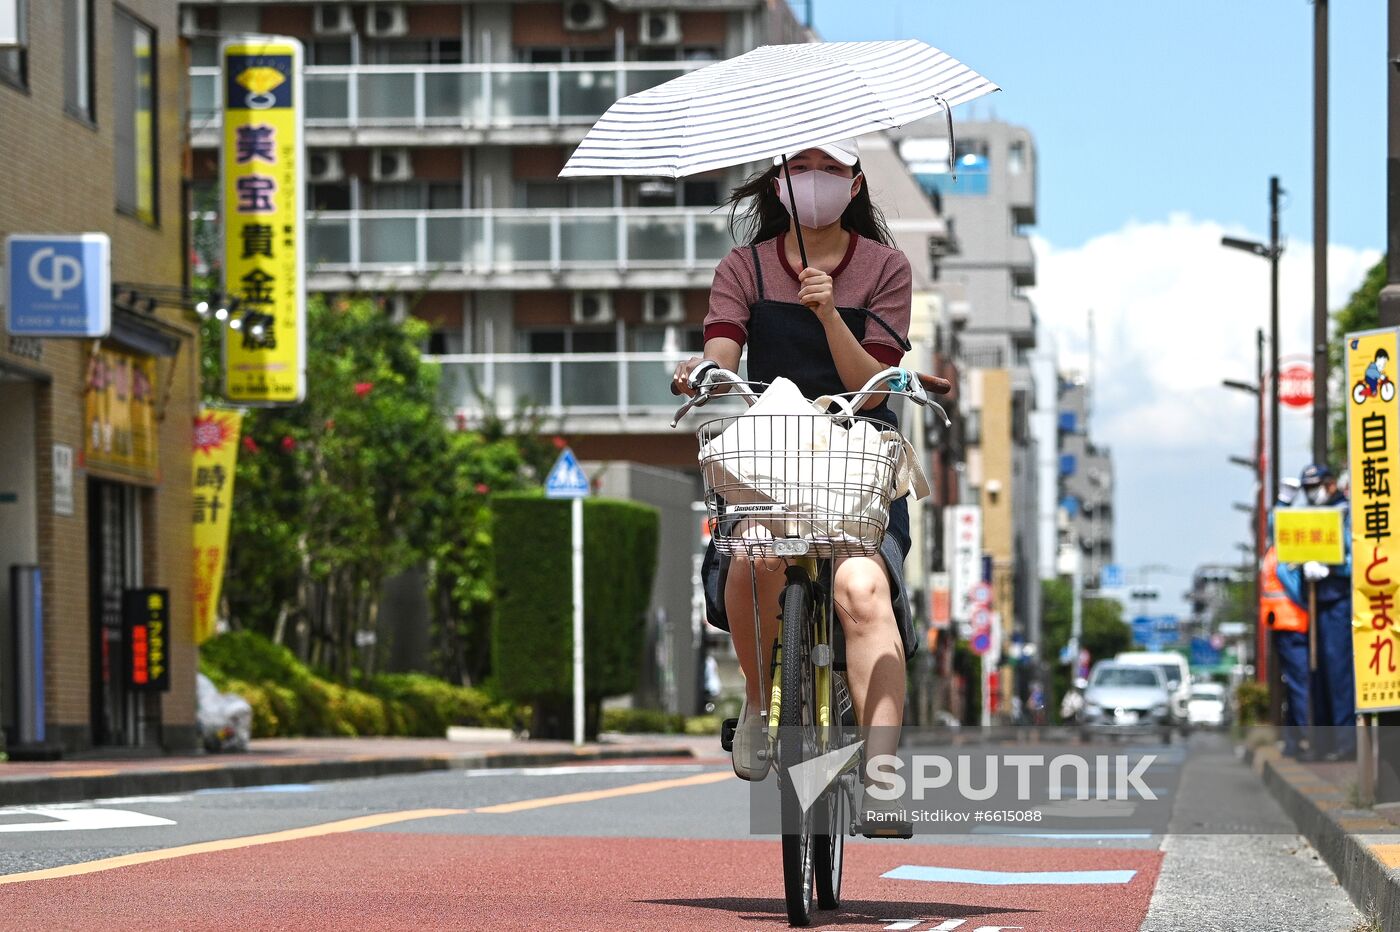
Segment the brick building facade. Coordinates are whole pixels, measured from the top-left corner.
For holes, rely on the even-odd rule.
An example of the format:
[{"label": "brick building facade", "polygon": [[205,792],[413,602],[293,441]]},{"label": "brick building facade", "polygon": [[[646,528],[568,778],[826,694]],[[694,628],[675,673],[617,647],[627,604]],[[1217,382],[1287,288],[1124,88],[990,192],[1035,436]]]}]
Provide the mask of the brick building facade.
[{"label": "brick building facade", "polygon": [[[111,239],[114,298],[111,335],[105,340],[15,337],[0,325],[0,717],[13,750],[18,740],[15,633],[22,616],[11,602],[10,567],[37,565],[42,576],[44,741],[71,753],[97,745],[135,745],[181,749],[194,745],[195,652],[191,620],[190,426],[198,404],[198,331],[177,302],[152,303],[146,296],[158,286],[177,293],[182,274],[186,54],[179,33],[176,4],[167,0],[48,0],[28,4],[28,46],[0,53],[0,234],[105,232]],[[137,695],[123,687],[119,604],[124,588],[165,587],[170,593],[170,691]],[[104,369],[117,376],[114,390],[151,417],[152,429],[129,432],[138,451],[124,461],[111,450],[112,427],[88,411],[93,375]],[[71,451],[71,498],[54,457]]]}]

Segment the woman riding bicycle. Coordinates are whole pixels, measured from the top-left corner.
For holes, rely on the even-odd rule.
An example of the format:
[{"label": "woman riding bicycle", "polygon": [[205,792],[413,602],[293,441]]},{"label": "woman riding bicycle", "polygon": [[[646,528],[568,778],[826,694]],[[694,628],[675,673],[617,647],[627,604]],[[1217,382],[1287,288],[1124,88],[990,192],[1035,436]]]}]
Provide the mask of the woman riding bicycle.
[{"label": "woman riding bicycle", "polygon": [[[860,390],[873,375],[899,363],[906,350],[911,308],[911,274],[908,259],[894,247],[880,212],[872,203],[853,139],[806,150],[788,158],[792,198],[780,162],[735,190],[729,199],[733,212],[747,200],[742,222],[749,244],[732,250],[716,268],[704,330],[704,358],[736,371],[744,345],[748,346],[748,378],[765,383],[786,376],[809,398]],[[847,680],[869,755],[895,753],[905,698],[905,666],[916,645],[902,565],[910,546],[908,504],[903,498],[890,504],[889,526],[877,557],[847,557],[837,561],[833,597],[844,637]],[[719,555],[711,543],[702,572],[710,623],[730,631],[747,685],[733,746],[733,768],[745,780],[761,780],[768,773],[765,722],[767,675],[779,623],[778,598],[784,582],[782,559]],[[880,395],[866,402],[862,414],[896,426],[896,418]],[[677,366],[673,381],[678,392],[694,394],[687,377],[703,358],[695,357]],[[762,644],[755,645],[754,592],[750,570],[756,578]],[[804,269],[790,203],[794,198],[807,260]]]}]

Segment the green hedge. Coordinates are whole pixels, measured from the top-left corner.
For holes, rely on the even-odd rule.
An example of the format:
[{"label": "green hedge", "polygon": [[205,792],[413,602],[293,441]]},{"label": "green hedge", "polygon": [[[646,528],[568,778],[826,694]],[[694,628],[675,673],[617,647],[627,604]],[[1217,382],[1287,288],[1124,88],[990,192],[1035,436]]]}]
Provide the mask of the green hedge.
[{"label": "green hedge", "polygon": [[[493,677],[506,697],[521,702],[556,704],[568,701],[572,694],[571,522],[569,502],[513,493],[493,496],[497,597],[493,641]],[[656,568],[660,520],[656,509],[630,502],[592,499],[584,502],[584,577],[585,693],[590,702],[635,690],[644,640],[645,618]]]},{"label": "green hedge", "polygon": [[249,631],[223,634],[201,645],[200,668],[220,689],[241,694],[253,708],[253,737],[390,735],[441,738],[449,725],[518,727],[521,713],[510,705],[493,699],[481,690],[457,686],[423,674],[382,674],[371,679],[368,690],[349,687],[324,679],[296,660],[291,651]]}]

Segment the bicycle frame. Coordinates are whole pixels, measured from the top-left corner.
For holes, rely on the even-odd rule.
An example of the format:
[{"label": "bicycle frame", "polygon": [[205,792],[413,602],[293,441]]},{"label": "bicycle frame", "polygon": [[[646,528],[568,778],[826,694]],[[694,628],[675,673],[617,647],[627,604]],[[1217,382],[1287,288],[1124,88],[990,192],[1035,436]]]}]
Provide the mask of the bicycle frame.
[{"label": "bicycle frame", "polygon": [[[813,654],[817,653],[819,648],[826,647],[824,662],[815,665],[814,682],[817,698],[816,717],[818,752],[823,753],[831,749],[831,735],[833,720],[831,680],[835,658],[832,642],[832,620],[828,601],[814,601]],[[781,674],[784,652],[780,628],[773,656],[768,724],[768,742],[770,756],[777,746],[781,701]],[[820,580],[821,563],[832,562],[834,578],[834,561],[825,561],[815,556],[789,557],[791,564],[803,570],[809,581],[814,583]],[[755,606],[756,617],[760,606]]]}]

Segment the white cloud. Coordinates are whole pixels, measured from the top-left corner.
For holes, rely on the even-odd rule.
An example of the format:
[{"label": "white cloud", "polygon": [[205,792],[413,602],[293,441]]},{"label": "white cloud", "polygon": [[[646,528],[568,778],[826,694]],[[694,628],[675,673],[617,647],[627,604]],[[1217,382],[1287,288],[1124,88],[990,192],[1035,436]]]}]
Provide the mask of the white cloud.
[{"label": "white cloud", "polygon": [[[1247,539],[1241,515],[1230,510],[1230,500],[1248,501],[1251,493],[1248,473],[1226,462],[1228,455],[1252,452],[1255,411],[1252,397],[1220,387],[1221,379],[1254,380],[1256,327],[1268,330],[1269,266],[1266,260],[1220,246],[1222,233],[1251,238],[1251,233],[1178,214],[1164,222],[1131,224],[1072,249],[1058,249],[1043,240],[1035,241],[1038,285],[1029,291],[1044,329],[1053,335],[1061,368],[1088,369],[1088,312],[1092,309],[1095,328],[1093,434],[1113,451],[1118,478],[1116,526],[1120,559],[1128,563],[1168,563],[1185,569],[1201,561],[1238,559],[1233,542]],[[1288,243],[1280,267],[1280,347],[1283,355],[1309,353],[1312,324],[1312,248],[1308,243]],[[1377,251],[1333,246],[1329,252],[1329,307],[1341,306],[1379,256]],[[1310,430],[1306,416],[1284,414],[1281,461],[1285,475],[1294,474],[1309,458]]]}]

